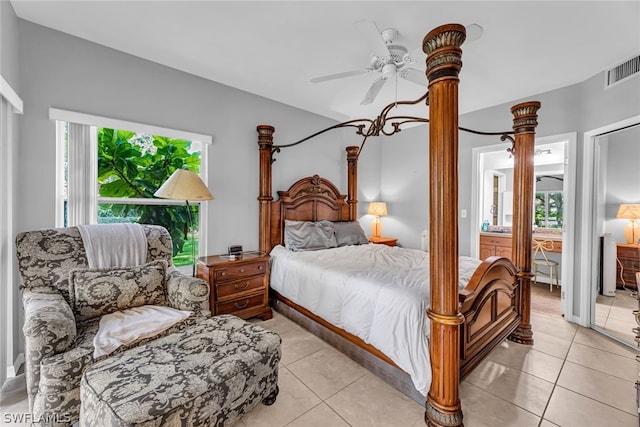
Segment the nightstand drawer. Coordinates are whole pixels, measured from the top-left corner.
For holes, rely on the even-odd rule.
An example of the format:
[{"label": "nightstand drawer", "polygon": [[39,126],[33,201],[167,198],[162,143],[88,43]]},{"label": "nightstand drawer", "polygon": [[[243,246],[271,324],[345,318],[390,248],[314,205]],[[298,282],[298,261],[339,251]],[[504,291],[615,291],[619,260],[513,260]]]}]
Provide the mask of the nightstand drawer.
[{"label": "nightstand drawer", "polygon": [[264,274],[267,270],[267,262],[261,261],[262,262],[244,263],[237,265],[233,265],[217,268],[215,272],[215,280],[231,280],[244,278],[255,275]]},{"label": "nightstand drawer", "polygon": [[260,275],[245,279],[229,282],[216,283],[216,287],[215,291],[218,299],[221,299],[241,293],[263,288],[265,280],[264,275]]},{"label": "nightstand drawer", "polygon": [[215,311],[217,315],[224,314],[238,314],[239,311],[247,310],[255,307],[259,307],[264,304],[265,293],[258,293],[260,294],[252,295],[235,299],[224,302],[217,302]]}]

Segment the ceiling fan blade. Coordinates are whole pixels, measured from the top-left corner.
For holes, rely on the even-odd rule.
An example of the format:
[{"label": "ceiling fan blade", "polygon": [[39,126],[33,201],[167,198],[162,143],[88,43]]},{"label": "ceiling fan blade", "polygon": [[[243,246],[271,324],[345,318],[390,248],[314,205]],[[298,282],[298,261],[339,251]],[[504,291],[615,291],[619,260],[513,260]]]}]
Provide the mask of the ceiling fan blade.
[{"label": "ceiling fan blade", "polygon": [[368,90],[364,98],[359,105],[367,105],[372,103],[375,99],[387,80],[387,76],[383,75],[374,81]]},{"label": "ceiling fan blade", "polygon": [[310,78],[310,82],[316,83],[330,80],[343,78],[361,74],[365,74],[375,70],[372,68],[366,68],[364,69],[356,70],[339,73],[319,77],[315,77],[311,79]]},{"label": "ceiling fan blade", "polygon": [[425,72],[421,71],[411,68],[406,68],[399,72],[400,77],[410,81],[419,85],[423,87],[427,87],[427,80]]},{"label": "ceiling fan blade", "polygon": [[383,39],[379,30],[374,22],[369,20],[358,20],[352,24],[364,37],[371,50],[374,55],[382,58],[391,56],[390,55],[389,51]]},{"label": "ceiling fan blade", "polygon": [[480,39],[483,33],[483,28],[479,25],[475,23],[468,25],[464,28],[466,28],[466,41],[470,42],[473,41]]},{"label": "ceiling fan blade", "polygon": [[408,55],[411,61],[407,63],[417,63],[424,64],[425,62],[426,56],[422,49],[422,47],[418,47],[408,52]]}]

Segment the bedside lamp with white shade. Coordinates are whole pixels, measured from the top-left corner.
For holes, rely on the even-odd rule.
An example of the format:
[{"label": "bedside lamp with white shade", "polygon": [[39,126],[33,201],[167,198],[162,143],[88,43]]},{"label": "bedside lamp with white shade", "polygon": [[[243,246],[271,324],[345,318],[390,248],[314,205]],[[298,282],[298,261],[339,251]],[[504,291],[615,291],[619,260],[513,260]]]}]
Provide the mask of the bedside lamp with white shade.
[{"label": "bedside lamp with white shade", "polygon": [[640,204],[621,204],[617,213],[616,218],[621,219],[626,219],[630,220],[629,224],[624,229],[624,235],[628,244],[638,244],[638,240],[640,239],[640,225],[636,222],[640,217]]},{"label": "bedside lamp with white shade", "polygon": [[380,216],[387,216],[387,208],[385,202],[370,202],[368,209],[368,215],[374,215],[375,217],[371,225],[371,233],[372,237],[376,238],[380,238],[382,233],[382,225],[380,221]]}]

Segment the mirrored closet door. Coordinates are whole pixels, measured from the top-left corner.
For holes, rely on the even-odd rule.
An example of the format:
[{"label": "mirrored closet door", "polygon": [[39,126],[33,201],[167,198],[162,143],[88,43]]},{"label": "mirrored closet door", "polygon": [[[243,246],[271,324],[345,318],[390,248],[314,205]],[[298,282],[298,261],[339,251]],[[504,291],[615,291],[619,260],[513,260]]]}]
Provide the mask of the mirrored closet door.
[{"label": "mirrored closet door", "polygon": [[599,279],[593,292],[592,303],[592,321],[594,328],[635,347],[640,339],[640,325],[636,320],[635,311],[639,309],[638,288],[640,277],[640,224],[640,187],[640,123],[600,135],[595,140],[595,164],[597,173],[595,179],[595,232],[599,246]]}]

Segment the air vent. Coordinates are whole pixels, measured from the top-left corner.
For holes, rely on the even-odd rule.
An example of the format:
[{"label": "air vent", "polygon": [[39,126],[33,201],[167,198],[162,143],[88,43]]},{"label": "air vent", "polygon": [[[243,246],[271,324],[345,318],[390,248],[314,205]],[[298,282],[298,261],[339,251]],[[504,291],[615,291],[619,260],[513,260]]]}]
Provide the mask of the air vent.
[{"label": "air vent", "polygon": [[606,71],[605,76],[605,88],[608,88],[627,79],[640,74],[640,54]]}]

